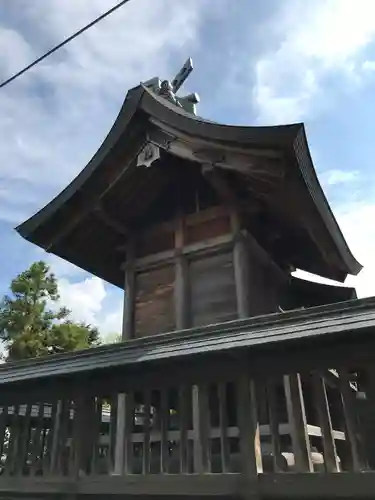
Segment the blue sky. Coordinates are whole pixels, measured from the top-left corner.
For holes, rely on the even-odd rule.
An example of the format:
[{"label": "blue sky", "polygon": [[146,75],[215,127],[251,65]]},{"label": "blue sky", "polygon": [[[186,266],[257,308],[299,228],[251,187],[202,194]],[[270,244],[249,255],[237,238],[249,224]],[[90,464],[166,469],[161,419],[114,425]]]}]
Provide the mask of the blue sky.
[{"label": "blue sky", "polygon": [[[366,267],[357,278],[349,278],[346,284],[355,285],[360,296],[375,295],[375,190],[373,160],[373,134],[375,119],[375,2],[371,0],[202,0],[131,0],[128,4],[94,28],[14,82],[0,91],[0,294],[5,293],[11,279],[36,259],[46,259],[59,278],[63,302],[72,309],[74,317],[98,325],[105,334],[120,330],[122,302],[121,293],[95,278],[23,241],[12,229],[55,196],[84,166],[97,149],[115,119],[128,88],[154,76],[171,78],[189,55],[193,58],[195,69],[185,86],[185,91],[197,91],[200,95],[199,114],[207,118],[231,124],[276,124],[304,120],[315,165],[332,207],[355,256]],[[0,80],[3,80],[114,4],[107,0],[21,0],[16,2],[0,0]]]}]

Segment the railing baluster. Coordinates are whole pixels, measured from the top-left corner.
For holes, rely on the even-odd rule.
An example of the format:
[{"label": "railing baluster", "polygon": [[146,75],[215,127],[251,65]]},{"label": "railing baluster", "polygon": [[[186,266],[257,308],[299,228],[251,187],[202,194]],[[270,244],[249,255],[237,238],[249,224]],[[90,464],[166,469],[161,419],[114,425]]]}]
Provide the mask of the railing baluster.
[{"label": "railing baluster", "polygon": [[278,412],[276,392],[276,385],[274,380],[269,380],[266,384],[265,390],[266,394],[268,414],[270,428],[271,438],[272,456],[274,471],[277,472],[285,470],[285,460],[281,453],[281,443],[280,438],[279,427],[280,421]]},{"label": "railing baluster", "polygon": [[338,371],[339,377],[339,384],[342,400],[343,410],[345,422],[346,438],[349,446],[349,450],[352,463],[352,467],[354,471],[360,471],[365,469],[361,454],[358,438],[358,434],[357,415],[355,409],[355,401],[353,392],[350,383],[350,379],[347,370],[342,369]]},{"label": "railing baluster", "polygon": [[7,430],[7,421],[9,417],[8,414],[8,408],[7,406],[3,406],[1,410],[2,410],[0,416],[0,457],[2,457],[4,453],[5,449],[5,445]]},{"label": "railing baluster", "polygon": [[21,405],[17,404],[13,406],[11,414],[9,415],[10,419],[10,426],[9,424],[10,435],[8,445],[7,453],[4,470],[4,475],[12,475],[14,471],[15,464],[17,457],[17,448],[19,436],[19,416],[20,406]]},{"label": "railing baluster", "polygon": [[50,473],[55,474],[57,470],[60,457],[60,439],[61,427],[64,409],[64,400],[58,400],[57,403],[56,413],[51,431],[52,435],[51,449],[50,468]]},{"label": "railing baluster", "polygon": [[230,472],[230,454],[228,437],[227,433],[228,427],[228,423],[227,392],[227,384],[220,382],[218,385],[219,416],[220,434],[220,445],[221,465],[223,473]]},{"label": "railing baluster", "polygon": [[132,474],[134,471],[134,448],[132,436],[133,436],[134,424],[134,413],[135,409],[134,392],[128,392],[125,396],[125,403],[124,436],[124,468],[125,474]]},{"label": "railing baluster", "polygon": [[150,474],[150,450],[151,442],[150,438],[151,424],[151,391],[148,389],[144,391],[144,415],[143,438],[143,442],[142,465],[142,474]]},{"label": "railing baluster", "polygon": [[357,402],[360,406],[360,422],[363,440],[368,466],[371,470],[375,470],[375,367],[367,364],[365,374],[365,398]]},{"label": "railing baluster", "polygon": [[92,446],[91,473],[98,474],[100,473],[99,463],[100,459],[99,449],[100,443],[101,430],[103,410],[103,399],[100,397],[96,397],[93,402],[94,403],[93,407],[94,413],[93,418],[92,441],[93,439]]},{"label": "railing baluster", "polygon": [[313,465],[311,455],[311,448],[307,425],[302,386],[300,375],[298,373],[291,375],[284,375],[284,385],[288,417],[289,424],[296,468],[299,472],[313,472]]},{"label": "railing baluster", "polygon": [[17,457],[15,463],[14,474],[22,474],[25,466],[30,445],[30,426],[31,418],[32,404],[28,403],[25,407],[25,413],[18,419],[20,420],[19,425],[19,436],[17,450]]},{"label": "railing baluster", "polygon": [[42,435],[44,423],[44,417],[45,407],[44,403],[39,403],[37,406],[38,410],[37,419],[32,438],[31,442],[30,453],[30,459],[31,463],[32,473],[34,475],[36,474],[43,458],[43,437]]},{"label": "railing baluster", "polygon": [[315,372],[312,375],[312,385],[318,416],[319,425],[321,426],[323,445],[325,466],[328,472],[338,472],[340,469],[338,457],[335,443],[327,394],[324,377],[320,374]]},{"label": "railing baluster", "polygon": [[48,433],[46,437],[46,451],[44,455],[43,462],[43,472],[46,474],[52,474],[54,465],[53,461],[55,460],[55,451],[57,435],[56,427],[59,426],[59,414],[61,410],[60,407],[60,401],[54,401],[51,406],[51,416],[50,414]]},{"label": "railing baluster", "polygon": [[107,469],[108,473],[112,473],[114,470],[115,448],[116,446],[117,420],[117,416],[118,394],[112,394],[110,398],[110,412],[109,435],[109,439],[107,457]]},{"label": "railing baluster", "polygon": [[[97,426],[96,423],[97,416],[95,410],[95,401],[92,395],[80,392],[76,397],[74,403],[74,412],[72,440],[70,466],[70,471],[72,475],[89,474],[93,472],[92,468],[95,436],[94,435]],[[70,415],[70,411],[67,411],[68,415]]]},{"label": "railing baluster", "polygon": [[168,438],[169,424],[170,419],[169,416],[169,390],[166,388],[162,388],[160,391],[160,431],[161,435],[160,452],[160,469],[162,474],[169,473],[169,442]]},{"label": "railing baluster", "polygon": [[182,386],[179,391],[179,415],[180,437],[180,443],[179,447],[180,457],[180,472],[184,474],[188,473],[189,469],[189,454],[188,437],[189,415],[189,392],[188,387]]},{"label": "railing baluster", "polygon": [[240,445],[242,472],[245,476],[247,480],[256,482],[256,476],[263,471],[258,417],[257,412],[257,406],[255,384],[247,375],[242,375],[236,383],[237,389],[237,400],[238,422]]},{"label": "railing baluster", "polygon": [[194,438],[194,471],[201,474],[211,472],[210,448],[209,429],[209,415],[208,392],[208,388],[204,383],[199,385],[194,385],[192,389],[193,424]]}]

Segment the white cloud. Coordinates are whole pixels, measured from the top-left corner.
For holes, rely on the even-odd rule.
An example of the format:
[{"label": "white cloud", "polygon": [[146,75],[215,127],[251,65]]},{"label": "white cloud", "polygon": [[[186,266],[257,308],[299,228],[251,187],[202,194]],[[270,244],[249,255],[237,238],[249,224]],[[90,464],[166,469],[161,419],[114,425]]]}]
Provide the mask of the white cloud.
[{"label": "white cloud", "polygon": [[73,283],[70,282],[66,279],[59,279],[59,286],[61,301],[65,306],[72,310],[72,315],[75,320],[79,321],[81,320],[90,323],[94,323],[96,316],[101,310],[101,305],[106,295],[105,286],[103,281],[95,277],[91,277],[79,282]]},{"label": "white cloud", "polygon": [[[375,39],[375,3],[371,0],[317,0],[309,2],[302,0],[292,0],[284,3],[282,9],[266,27],[265,32],[270,39],[274,41],[274,48],[267,51],[259,57],[255,66],[255,84],[253,94],[254,102],[259,114],[259,121],[270,123],[301,120],[308,113],[313,113],[326,104],[332,97],[327,90],[323,93],[321,89],[324,78],[328,77],[334,72],[341,72],[342,77],[352,77],[366,47]],[[319,101],[315,98],[319,95]]]},{"label": "white cloud", "polygon": [[[204,14],[210,14],[211,3],[206,0],[190,0],[184,3],[171,0],[138,0],[132,1],[2,90],[0,102],[0,150],[3,159],[0,164],[0,220],[16,225],[39,209],[61,190],[83,168],[110,129],[128,89],[156,75],[171,77],[182,61],[199,47],[199,28]],[[0,61],[0,82],[5,79],[116,3],[105,0],[34,0],[19,0],[16,6],[10,3],[5,12],[11,15],[0,20],[0,48],[2,54],[9,54]],[[59,279],[61,303],[71,309],[73,319],[97,325],[103,334],[121,332],[122,297],[100,279],[91,277],[60,259],[37,250],[34,255],[47,261]],[[12,24],[12,18],[18,22]]]},{"label": "white cloud", "polygon": [[[176,68],[171,64],[179,64],[199,45],[198,28],[208,3],[204,1],[175,2],[171,0],[137,0],[126,5],[122,8],[2,90],[0,102],[0,152],[8,160],[0,163],[0,183],[14,190],[15,182],[26,183],[17,190],[18,205],[17,210],[6,200],[0,198],[0,218],[15,224],[41,207],[63,188],[83,167],[98,147],[110,128],[128,88],[156,75],[171,77]],[[22,9],[17,5],[18,26],[27,26],[24,32],[0,24],[0,48],[12,57],[4,57],[7,65],[0,66],[0,79],[4,79],[15,71],[110,7],[106,0],[57,0],[46,2],[38,0],[34,2],[21,1]]]},{"label": "white cloud", "polygon": [[109,334],[121,333],[122,315],[123,305],[121,295],[112,299],[110,308],[106,306],[105,300],[108,294],[108,290],[104,281],[96,277],[88,277],[82,281],[72,282],[65,278],[59,279],[59,284],[60,300],[61,304],[71,310],[71,318],[78,322],[84,322],[92,325],[98,327],[103,339]]},{"label": "white cloud", "polygon": [[354,181],[358,179],[359,175],[359,171],[345,171],[338,169],[334,169],[330,170],[326,170],[320,175],[321,179],[323,185],[332,186],[339,184],[346,184]]}]

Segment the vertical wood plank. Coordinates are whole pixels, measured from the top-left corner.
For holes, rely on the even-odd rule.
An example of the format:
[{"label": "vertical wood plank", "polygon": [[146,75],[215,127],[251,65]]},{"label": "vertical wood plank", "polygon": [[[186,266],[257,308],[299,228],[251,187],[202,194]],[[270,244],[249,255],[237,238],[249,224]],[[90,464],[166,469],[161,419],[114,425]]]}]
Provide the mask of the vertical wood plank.
[{"label": "vertical wood plank", "polygon": [[58,467],[59,449],[61,428],[64,409],[64,403],[62,399],[57,401],[55,417],[53,420],[53,426],[51,430],[52,438],[51,446],[50,465],[50,472],[53,474],[57,472]]},{"label": "vertical wood plank", "polygon": [[186,257],[182,253],[185,237],[184,217],[180,214],[176,219],[175,236],[175,247],[176,251],[175,266],[175,303],[176,325],[176,329],[181,330],[190,327],[189,314],[189,310],[188,277],[188,265]]},{"label": "vertical wood plank", "polygon": [[249,257],[245,240],[241,232],[241,223],[239,215],[234,209],[231,218],[232,231],[233,231],[235,237],[233,251],[233,260],[235,280],[236,288],[237,306],[238,318],[244,318],[250,316],[250,300],[249,293],[250,289],[249,284]]},{"label": "vertical wood plank", "polygon": [[360,471],[365,468],[362,460],[358,438],[358,434],[357,415],[355,409],[355,404],[354,395],[350,385],[350,379],[347,370],[342,369],[338,371],[339,377],[339,383],[343,407],[344,418],[345,420],[346,438],[348,442],[350,455],[351,457],[353,471]]},{"label": "vertical wood plank", "polygon": [[169,392],[167,388],[162,388],[160,392],[160,421],[161,443],[161,447],[160,466],[161,474],[165,474],[169,472],[169,442],[168,438],[169,424]]},{"label": "vertical wood plank", "polygon": [[180,330],[188,328],[190,325],[190,312],[188,286],[188,263],[186,257],[180,252],[176,254],[175,265],[175,300],[176,328]]},{"label": "vertical wood plank", "polygon": [[43,458],[43,470],[45,474],[51,474],[53,470],[53,464],[57,435],[56,427],[59,426],[59,415],[61,410],[59,401],[54,401],[51,406],[51,415],[49,421],[49,425],[48,432],[46,438],[46,452]]},{"label": "vertical wood plank", "polygon": [[19,424],[19,418],[20,406],[21,405],[17,404],[12,407],[12,412],[10,416],[9,414],[10,426],[9,424],[10,435],[7,452],[7,455],[4,468],[4,475],[11,475],[14,470],[17,457],[17,447],[19,436],[20,429]]},{"label": "vertical wood plank", "polygon": [[94,432],[97,428],[96,422],[97,416],[95,413],[95,400],[83,383],[78,389],[78,393],[75,397],[74,404],[74,414],[72,440],[71,453],[69,467],[70,475],[77,476],[81,474],[87,475],[92,472],[93,446],[95,438]]},{"label": "vertical wood plank", "polygon": [[218,386],[219,413],[220,436],[220,440],[221,462],[222,472],[225,473],[230,472],[230,458],[229,443],[227,433],[228,429],[227,398],[227,383],[219,383]]},{"label": "vertical wood plank", "polygon": [[100,457],[99,450],[103,412],[103,408],[104,406],[102,397],[97,397],[94,401],[94,418],[93,425],[92,444],[93,450],[91,464],[91,469],[92,473],[96,474],[100,473],[99,463]]},{"label": "vertical wood plank", "polygon": [[15,462],[14,473],[15,475],[22,474],[25,467],[28,453],[30,445],[30,424],[31,418],[32,404],[28,403],[30,404],[25,405],[25,410],[24,414],[20,418],[20,428],[18,444],[17,449],[17,458]]},{"label": "vertical wood plank", "polygon": [[281,444],[279,430],[279,424],[280,424],[277,404],[276,389],[275,380],[269,380],[266,384],[266,394],[271,437],[272,454],[274,470],[275,472],[279,472],[285,469],[283,457],[281,453]]},{"label": "vertical wood plank", "polygon": [[69,462],[67,462],[67,458],[69,461],[69,455],[67,455],[67,444],[69,433],[69,429],[71,410],[71,400],[64,398],[62,401],[62,407],[60,427],[60,432],[58,438],[57,457],[57,467],[55,472],[60,475],[66,475],[69,471]]},{"label": "vertical wood plank", "polygon": [[1,408],[0,423],[0,456],[3,456],[5,449],[5,444],[7,425],[7,421],[9,417],[8,414],[8,408],[9,407],[5,406]]},{"label": "vertical wood plank", "polygon": [[367,365],[365,368],[365,399],[356,402],[360,405],[360,421],[363,439],[368,466],[371,470],[375,470],[375,367]]},{"label": "vertical wood plank", "polygon": [[194,472],[201,474],[211,472],[210,450],[209,427],[209,415],[208,392],[208,387],[204,384],[201,384],[192,386],[193,427],[194,435]]},{"label": "vertical wood plank", "polygon": [[325,381],[321,374],[314,372],[312,375],[312,383],[314,396],[318,417],[319,424],[321,428],[323,444],[325,466],[328,472],[338,472],[340,468],[334,437],[328,400]]},{"label": "vertical wood plank", "polygon": [[189,414],[189,388],[185,386],[181,386],[179,390],[179,415],[180,437],[180,444],[179,448],[180,456],[180,471],[183,475],[189,472],[189,461],[188,438]]},{"label": "vertical wood plank", "polygon": [[114,475],[122,475],[124,468],[125,463],[124,452],[125,430],[126,408],[126,394],[122,393],[118,394],[117,407],[117,413],[116,436],[115,443],[114,466]]},{"label": "vertical wood plank", "polygon": [[39,403],[38,406],[37,420],[35,426],[31,443],[31,450],[30,457],[32,465],[32,473],[35,475],[37,472],[43,458],[43,435],[42,437],[44,422],[44,417],[45,407],[44,403]]},{"label": "vertical wood plank", "polygon": [[151,423],[151,391],[147,389],[144,392],[144,415],[143,442],[142,465],[142,470],[143,474],[150,474],[150,447],[151,443],[150,439]]},{"label": "vertical wood plank", "polygon": [[136,293],[135,286],[136,288],[135,275],[135,245],[134,241],[130,241],[127,247],[126,256],[124,291],[123,325],[122,332],[122,341],[125,341],[135,337],[135,299]]},{"label": "vertical wood plank", "polygon": [[114,472],[115,456],[116,441],[117,423],[117,416],[118,394],[112,394],[110,398],[110,414],[109,437],[109,447],[107,457],[107,467],[108,473]]},{"label": "vertical wood plank", "polygon": [[263,472],[259,425],[257,413],[257,406],[255,384],[247,375],[243,375],[236,381],[237,395],[238,422],[240,441],[240,445],[242,468],[242,472],[250,482],[254,481],[258,473]]},{"label": "vertical wood plank", "polygon": [[132,474],[134,467],[133,461],[134,461],[133,445],[133,441],[132,437],[134,428],[134,418],[135,406],[134,393],[128,392],[126,395],[125,408],[126,406],[124,425],[124,458],[125,474]]},{"label": "vertical wood plank", "polygon": [[311,455],[311,448],[308,434],[306,416],[301,379],[299,374],[284,375],[284,386],[289,425],[290,429],[293,451],[295,458],[296,469],[300,472],[313,472],[313,465]]}]

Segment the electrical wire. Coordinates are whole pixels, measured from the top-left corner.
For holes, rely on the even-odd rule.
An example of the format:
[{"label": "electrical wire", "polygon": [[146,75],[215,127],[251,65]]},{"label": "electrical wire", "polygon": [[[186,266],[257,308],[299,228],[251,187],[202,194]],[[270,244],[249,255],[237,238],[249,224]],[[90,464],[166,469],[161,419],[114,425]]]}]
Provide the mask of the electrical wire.
[{"label": "electrical wire", "polygon": [[117,4],[113,7],[82,28],[51,49],[43,55],[35,60],[30,64],[6,80],[0,83],[0,88],[4,87],[15,80],[17,78],[25,73],[33,67],[67,44],[86,31],[121,7],[125,4],[131,0],[122,0]]}]

